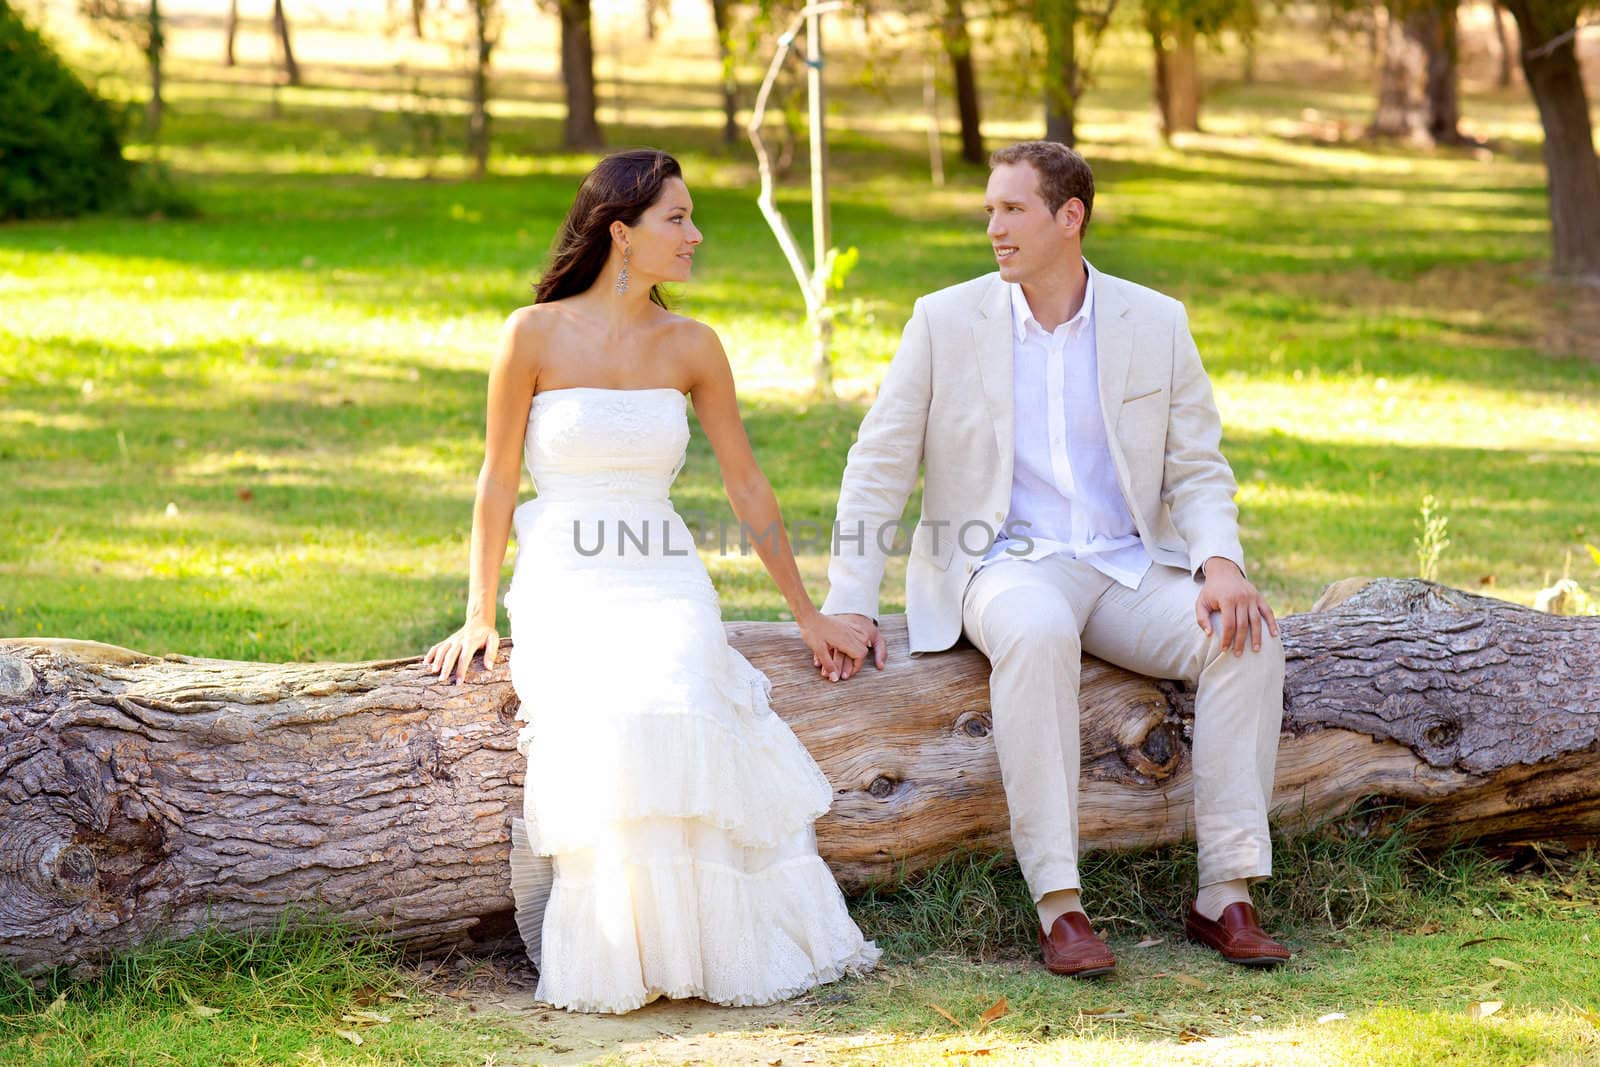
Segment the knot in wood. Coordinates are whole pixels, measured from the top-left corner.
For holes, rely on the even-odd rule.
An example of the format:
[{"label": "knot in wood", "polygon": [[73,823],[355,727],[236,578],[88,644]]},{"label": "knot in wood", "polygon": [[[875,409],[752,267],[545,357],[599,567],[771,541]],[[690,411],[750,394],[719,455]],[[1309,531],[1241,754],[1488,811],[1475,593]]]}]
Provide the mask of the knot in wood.
[{"label": "knot in wood", "polygon": [[867,788],[867,792],[876,799],[886,799],[894,793],[899,783],[892,776],[881,774],[872,779]]},{"label": "knot in wood", "polygon": [[30,665],[19,656],[9,655],[0,655],[0,697],[13,698],[27,697],[33,692],[37,683],[36,676]]},{"label": "knot in wood", "polygon": [[1461,728],[1457,721],[1448,719],[1440,719],[1423,729],[1422,738],[1429,746],[1436,748],[1448,748],[1454,746],[1460,736]]},{"label": "knot in wood", "polygon": [[989,737],[992,732],[992,721],[990,716],[987,712],[980,710],[969,710],[960,714],[955,721],[954,728],[957,733],[968,738],[981,739]]}]

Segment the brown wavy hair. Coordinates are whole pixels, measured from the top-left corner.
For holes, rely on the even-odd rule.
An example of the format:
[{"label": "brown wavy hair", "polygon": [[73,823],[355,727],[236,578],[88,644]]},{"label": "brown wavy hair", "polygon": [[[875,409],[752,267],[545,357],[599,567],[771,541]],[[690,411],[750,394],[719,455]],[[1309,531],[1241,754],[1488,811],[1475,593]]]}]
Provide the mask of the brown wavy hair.
[{"label": "brown wavy hair", "polygon": [[[615,220],[631,226],[659,199],[666,180],[682,177],[680,165],[670,154],[654,149],[636,149],[611,154],[602,159],[584,179],[557,236],[549,264],[536,286],[535,303],[548,302],[587,291],[595,282],[609,257],[612,240],[608,229]],[[668,307],[659,286],[651,286],[650,299],[662,308]]]}]

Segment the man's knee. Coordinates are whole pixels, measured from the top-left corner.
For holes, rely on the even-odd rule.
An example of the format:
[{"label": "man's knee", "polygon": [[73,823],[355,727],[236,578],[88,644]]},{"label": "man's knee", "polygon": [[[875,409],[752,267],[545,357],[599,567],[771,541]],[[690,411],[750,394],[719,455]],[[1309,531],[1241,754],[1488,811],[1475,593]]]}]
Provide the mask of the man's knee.
[{"label": "man's knee", "polygon": [[997,658],[1007,653],[1067,649],[1076,652],[1080,646],[1080,628],[1069,605],[1061,597],[1042,596],[1033,590],[1015,589],[1002,592],[984,606],[977,621],[989,646],[991,658]]}]

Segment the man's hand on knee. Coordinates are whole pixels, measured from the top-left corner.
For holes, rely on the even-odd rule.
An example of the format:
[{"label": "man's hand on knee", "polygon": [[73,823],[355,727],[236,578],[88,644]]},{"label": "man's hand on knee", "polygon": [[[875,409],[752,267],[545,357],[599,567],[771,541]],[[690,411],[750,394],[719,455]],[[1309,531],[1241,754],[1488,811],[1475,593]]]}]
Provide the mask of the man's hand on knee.
[{"label": "man's hand on knee", "polygon": [[1236,564],[1224,557],[1213,556],[1202,565],[1205,580],[1196,603],[1196,617],[1199,627],[1210,637],[1213,633],[1210,616],[1214,611],[1220,615],[1222,645],[1224,652],[1232,651],[1236,655],[1242,655],[1247,641],[1253,651],[1260,651],[1263,629],[1275,637],[1279,636],[1278,622],[1265,599],[1244,576]]}]

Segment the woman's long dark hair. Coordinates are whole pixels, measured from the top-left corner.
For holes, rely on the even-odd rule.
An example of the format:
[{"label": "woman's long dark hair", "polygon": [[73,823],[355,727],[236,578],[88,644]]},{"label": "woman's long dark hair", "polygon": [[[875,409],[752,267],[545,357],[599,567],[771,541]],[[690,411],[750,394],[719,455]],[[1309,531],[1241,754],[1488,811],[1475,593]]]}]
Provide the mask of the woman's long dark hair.
[{"label": "woman's long dark hair", "polygon": [[[682,178],[679,163],[667,153],[653,149],[637,149],[607,155],[585,177],[558,234],[548,269],[537,283],[535,303],[547,302],[584,292],[594,284],[609,257],[612,241],[609,229],[615,220],[634,226],[645,210],[657,201],[668,178]],[[649,299],[663,308],[667,306],[658,286],[652,286]]]}]

